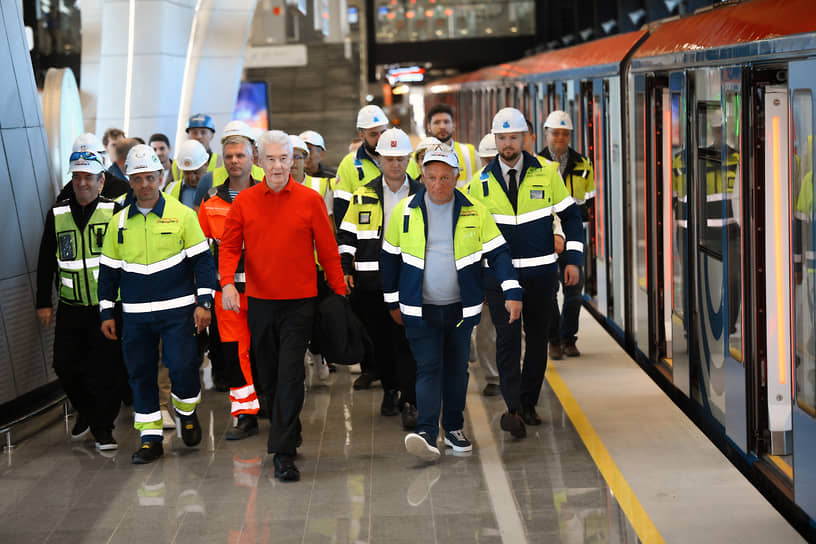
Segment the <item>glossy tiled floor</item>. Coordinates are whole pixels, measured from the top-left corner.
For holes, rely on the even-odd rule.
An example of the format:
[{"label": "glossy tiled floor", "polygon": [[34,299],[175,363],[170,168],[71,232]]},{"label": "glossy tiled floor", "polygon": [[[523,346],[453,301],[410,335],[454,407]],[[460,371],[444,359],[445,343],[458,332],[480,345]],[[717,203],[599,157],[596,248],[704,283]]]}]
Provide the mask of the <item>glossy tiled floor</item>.
[{"label": "glossy tiled floor", "polygon": [[187,449],[173,433],[165,432],[165,456],[153,465],[131,466],[129,457],[138,444],[130,410],[123,408],[115,434],[121,449],[108,458],[95,451],[92,441],[72,442],[58,409],[15,431],[16,448],[0,456],[0,543],[44,542],[235,543],[335,543],[380,542],[394,543],[523,542],[637,542],[636,536],[546,382],[538,408],[545,424],[528,430],[528,438],[516,441],[498,429],[498,419],[505,407],[499,398],[482,398],[478,367],[473,367],[465,428],[476,444],[471,456],[445,455],[436,465],[419,464],[404,451],[400,419],[379,416],[382,390],[354,391],[346,367],[332,375],[330,385],[310,388],[302,414],[304,442],[298,461],[303,480],[285,485],[274,480],[271,456],[265,455],[265,422],[260,435],[241,442],[227,442],[223,437],[230,424],[227,395],[206,391],[199,412],[206,436],[199,448]]}]

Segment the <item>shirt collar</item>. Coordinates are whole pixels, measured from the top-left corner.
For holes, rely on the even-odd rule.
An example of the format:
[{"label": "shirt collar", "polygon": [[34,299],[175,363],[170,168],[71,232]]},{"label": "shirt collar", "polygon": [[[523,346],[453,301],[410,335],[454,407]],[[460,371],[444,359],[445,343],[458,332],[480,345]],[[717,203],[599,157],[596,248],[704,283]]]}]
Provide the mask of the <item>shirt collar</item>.
[{"label": "shirt collar", "polygon": [[396,192],[392,191],[388,185],[383,174],[382,179],[382,183],[384,191],[387,191],[393,194],[398,194],[409,189],[409,177],[406,172],[405,178],[402,185],[400,186]]},{"label": "shirt collar", "polygon": [[515,169],[517,174],[517,180],[520,175],[522,168],[524,156],[522,152],[514,165],[508,166],[505,162],[500,159],[498,159],[502,174],[505,179],[507,179],[509,170]]},{"label": "shirt collar", "polygon": [[[290,174],[289,178],[286,184],[281,190],[280,192],[291,192],[293,184],[297,183]],[[266,176],[264,176],[264,182],[263,180],[264,188],[264,193],[267,194],[271,193],[274,194],[276,193],[270,188],[266,182]]]},{"label": "shirt collar", "polygon": [[[159,217],[163,217],[163,214],[165,206],[165,200],[161,192],[159,192],[159,198],[157,202],[154,206],[151,211],[153,213]],[[128,210],[128,219],[136,214],[140,213],[137,207],[137,202],[135,198],[131,202],[131,204]]]}]

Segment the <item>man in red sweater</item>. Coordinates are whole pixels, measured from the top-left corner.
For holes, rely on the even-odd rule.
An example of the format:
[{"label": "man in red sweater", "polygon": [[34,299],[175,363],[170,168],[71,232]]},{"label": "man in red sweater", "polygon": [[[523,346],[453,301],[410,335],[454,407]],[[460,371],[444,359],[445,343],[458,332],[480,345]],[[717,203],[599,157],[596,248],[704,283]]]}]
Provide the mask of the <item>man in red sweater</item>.
[{"label": "man in red sweater", "polygon": [[304,399],[304,354],[311,335],[317,290],[317,272],[314,259],[315,248],[330,287],[341,296],[346,294],[339,254],[324,202],[317,192],[294,181],[290,175],[293,158],[293,150],[287,134],[280,131],[268,131],[259,138],[260,164],[266,174],[263,182],[243,191],[235,198],[226,219],[220,249],[219,269],[225,310],[239,311],[240,297],[234,285],[234,276],[243,248],[246,279],[247,318],[257,363],[259,394],[267,396],[271,426],[268,441],[268,453],[274,453],[275,477],[282,481],[298,481],[300,476],[293,459],[302,440],[299,416]]}]

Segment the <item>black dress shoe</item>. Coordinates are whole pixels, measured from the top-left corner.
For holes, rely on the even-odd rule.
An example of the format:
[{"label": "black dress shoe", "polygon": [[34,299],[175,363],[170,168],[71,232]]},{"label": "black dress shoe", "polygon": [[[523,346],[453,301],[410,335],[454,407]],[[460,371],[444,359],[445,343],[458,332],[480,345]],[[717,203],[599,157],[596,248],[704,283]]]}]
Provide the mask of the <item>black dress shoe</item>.
[{"label": "black dress shoe", "polygon": [[534,406],[527,406],[520,409],[520,415],[525,424],[534,426],[541,425],[542,421],[536,411]]},{"label": "black dress shoe", "polygon": [[487,383],[482,392],[482,396],[497,396],[501,394],[500,386],[495,383]]},{"label": "black dress shoe", "polygon": [[228,440],[239,440],[259,434],[258,419],[256,415],[248,414],[243,414],[238,417],[236,425],[225,433],[225,438]]},{"label": "black dress shoe", "polygon": [[501,417],[500,424],[502,430],[509,432],[514,438],[522,438],[526,437],[526,428],[524,422],[518,414],[509,412],[505,412]]},{"label": "black dress shoe", "polygon": [[395,390],[388,390],[384,391],[383,399],[381,405],[381,415],[386,416],[396,416],[399,412],[399,406],[398,402],[399,396],[399,391]]},{"label": "black dress shoe", "polygon": [[273,459],[273,462],[275,470],[275,478],[283,482],[292,481],[298,481],[300,478],[300,473],[294,462],[294,457],[290,455],[280,454],[276,454]]},{"label": "black dress shoe", "polygon": [[152,462],[159,458],[163,455],[163,446],[161,441],[150,441],[146,442],[143,442],[141,446],[132,456],[132,464],[147,464]]},{"label": "black dress shoe", "polygon": [[411,431],[415,429],[417,423],[418,415],[416,406],[407,402],[402,405],[402,413],[401,417],[404,430]]},{"label": "black dress shoe", "polygon": [[354,382],[352,387],[356,390],[362,390],[371,388],[372,383],[379,380],[379,378],[369,373],[363,372]]},{"label": "black dress shoe", "polygon": [[181,434],[184,444],[190,447],[198,445],[201,441],[202,437],[202,430],[199,421],[195,412],[190,416],[186,416],[180,417],[181,421]]}]

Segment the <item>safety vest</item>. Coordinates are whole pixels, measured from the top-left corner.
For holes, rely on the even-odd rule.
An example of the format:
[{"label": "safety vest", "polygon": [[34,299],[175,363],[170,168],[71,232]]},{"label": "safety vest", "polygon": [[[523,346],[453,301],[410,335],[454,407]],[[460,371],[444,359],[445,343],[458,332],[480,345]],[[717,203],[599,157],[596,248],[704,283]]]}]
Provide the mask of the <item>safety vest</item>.
[{"label": "safety vest", "polygon": [[555,163],[543,164],[535,157],[523,151],[522,169],[519,178],[517,209],[515,211],[509,200],[498,157],[494,158],[482,171],[478,178],[474,178],[467,186],[467,193],[481,202],[487,207],[510,247],[514,264],[521,278],[532,277],[552,272],[558,260],[558,255],[555,251],[553,235],[553,213],[558,213],[567,240],[564,254],[567,264],[583,265],[583,233],[581,215],[574,198],[569,195]]},{"label": "safety vest", "polygon": [[330,187],[331,183],[331,179],[329,178],[313,177],[306,174],[302,183],[304,185],[311,188],[317,192],[322,196],[320,197],[325,197]]},{"label": "safety vest", "polygon": [[[207,172],[211,172],[222,165],[221,155],[217,154],[211,151],[208,165]],[[182,178],[182,174],[175,159],[172,164],[172,170],[173,180],[180,181]]]},{"label": "safety vest", "polygon": [[[334,214],[335,224],[339,227],[341,221],[345,214],[354,191],[382,174],[379,167],[369,156],[362,146],[354,153],[350,153],[343,158],[338,167],[336,180],[334,186]],[[410,177],[417,179],[421,173],[419,167],[412,156],[406,170]]]},{"label": "safety vest", "polygon": [[[382,290],[382,284],[380,276],[380,257],[383,235],[389,219],[384,217],[383,194],[383,176],[379,176],[354,192],[348,209],[337,232],[337,240],[344,275],[353,275],[355,279],[355,288],[367,291]],[[408,176],[409,196],[414,194],[420,189],[420,184]]]},{"label": "safety vest", "polygon": [[[218,266],[219,258],[219,247],[224,230],[225,222],[233,201],[229,191],[229,183],[224,183],[210,189],[202,202],[198,212],[198,217],[202,230],[208,241],[213,255],[217,279],[216,290],[221,290],[221,279]],[[244,293],[246,281],[244,267],[244,258],[243,251],[234,275],[234,284],[239,293]],[[250,177],[250,187],[256,183]]]},{"label": "safety vest", "polygon": [[99,274],[99,265],[105,234],[114,209],[114,202],[100,197],[84,229],[80,230],[74,220],[68,200],[56,204],[52,209],[54,215],[57,244],[56,252],[59,280],[59,297],[61,303],[79,306],[94,306],[98,305],[97,285]]},{"label": "safety vest", "polygon": [[184,184],[183,179],[181,180],[177,180],[172,182],[166,186],[163,192],[168,195],[180,201],[181,190]]},{"label": "safety vest", "polygon": [[732,201],[735,197],[734,190],[739,164],[739,152],[729,151],[725,165],[725,178],[723,174],[723,166],[721,162],[716,160],[703,160],[704,173],[706,182],[706,201],[704,205],[705,220],[705,226],[711,229],[719,229],[738,224],[739,220],[735,215],[734,208]]},{"label": "safety vest", "polygon": [[[568,192],[575,200],[579,206],[584,206],[587,200],[594,198],[596,190],[594,179],[594,171],[590,160],[569,147],[568,152],[567,166],[564,171],[563,180]],[[549,148],[545,148],[542,152],[542,156],[558,166],[558,162],[552,157]]]},{"label": "safety vest", "polygon": [[[461,297],[463,326],[474,326],[479,323],[484,298],[481,262],[485,259],[499,281],[506,298],[512,300],[521,300],[522,291],[510,259],[509,249],[502,235],[485,206],[459,191],[454,191],[454,211],[455,225],[453,235],[454,257]],[[414,196],[402,200],[397,205],[388,224],[382,246],[381,263],[384,300],[392,310],[399,307],[405,326],[424,327],[428,325],[422,320],[422,291],[425,263],[427,212],[424,199],[427,190],[422,186]]]},{"label": "safety vest", "polygon": [[477,159],[475,147],[473,145],[454,141],[454,150],[457,156],[459,164],[459,175],[457,179],[457,187],[462,187],[470,181],[478,168],[479,163]]},{"label": "safety vest", "polygon": [[[229,177],[227,169],[223,166],[219,166],[212,171],[212,187],[216,187],[224,183]],[[264,171],[260,166],[253,164],[251,170],[250,176],[256,181],[263,181],[265,175]]]},{"label": "safety vest", "polygon": [[158,202],[145,217],[132,203],[114,215],[109,224],[100,260],[99,302],[102,319],[110,318],[117,290],[121,296],[123,312],[127,314],[143,314],[201,304],[212,303],[216,281],[214,266],[207,241],[202,231],[195,213],[175,199],[165,197],[160,193]]}]

